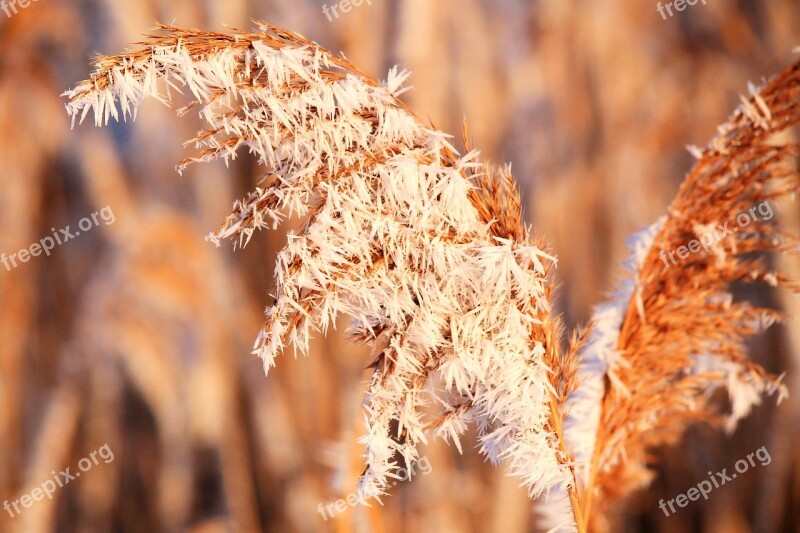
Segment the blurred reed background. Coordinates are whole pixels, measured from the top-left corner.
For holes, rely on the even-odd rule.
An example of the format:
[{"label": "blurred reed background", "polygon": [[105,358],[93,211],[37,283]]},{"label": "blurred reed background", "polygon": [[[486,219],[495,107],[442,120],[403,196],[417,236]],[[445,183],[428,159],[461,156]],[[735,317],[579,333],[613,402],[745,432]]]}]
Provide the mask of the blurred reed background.
[{"label": "blurred reed background", "polygon": [[[515,482],[484,463],[468,440],[463,456],[439,443],[424,450],[433,470],[396,488],[383,507],[351,509],[325,522],[316,509],[354,490],[361,465],[359,402],[369,360],[363,348],[346,345],[344,327],[316,343],[313,357],[295,360],[288,353],[267,380],[250,350],[269,300],[273,254],[285,237],[261,232],[243,252],[215,248],[202,237],[225,218],[233,201],[251,188],[259,171],[245,154],[229,169],[220,164],[196,166],[179,178],[173,165],[188,153],[180,147],[200,127],[194,114],[178,121],[173,111],[151,101],[142,106],[137,121],[96,131],[90,124],[71,130],[59,93],[88,76],[92,53],[117,53],[159,22],[218,30],[225,24],[246,28],[253,17],[293,29],[350,58],[365,71],[381,79],[394,63],[413,71],[408,103],[443,130],[458,134],[465,116],[474,145],[494,160],[512,162],[535,230],[548,238],[559,257],[560,306],[571,327],[587,321],[593,305],[612,289],[617,264],[625,255],[624,239],[663,213],[692,162],[685,144],[705,144],[738,102],[748,80],[757,81],[791,63],[800,32],[800,3],[795,0],[709,0],[663,21],[654,2],[606,1],[373,0],[329,22],[319,0],[36,1],[12,17],[0,16],[0,252],[12,253],[108,205],[117,218],[12,271],[0,268],[0,500],[15,499],[107,442],[116,456],[14,518],[0,512],[0,531],[59,531],[378,531],[495,532],[538,531],[535,509]],[[650,490],[625,503],[617,516],[619,531],[800,531],[800,332],[795,321],[774,329],[753,350],[769,370],[787,369],[793,396],[778,408],[765,404],[730,437],[700,427],[678,449],[658,451],[660,477]],[[671,498],[764,445],[773,460],[667,519],[658,508],[659,498]],[[760,292],[747,295],[798,315],[798,302],[778,293]],[[783,206],[785,219],[797,229],[800,213],[796,204]],[[798,261],[777,257],[794,276],[800,276]]]}]

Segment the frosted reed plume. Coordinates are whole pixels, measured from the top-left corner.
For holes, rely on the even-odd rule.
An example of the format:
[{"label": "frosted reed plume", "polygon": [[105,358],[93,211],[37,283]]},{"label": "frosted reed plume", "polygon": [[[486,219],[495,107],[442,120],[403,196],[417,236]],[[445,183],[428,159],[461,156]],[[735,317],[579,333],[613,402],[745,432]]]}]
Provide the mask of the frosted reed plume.
[{"label": "frosted reed plume", "polygon": [[[182,112],[197,106],[209,127],[191,141],[202,151],[179,164],[179,170],[192,162],[234,158],[239,147],[246,146],[268,168],[259,187],[235,205],[233,215],[209,237],[214,243],[229,237],[244,246],[255,229],[278,225],[287,212],[306,217],[279,255],[275,269],[276,297],[255,347],[267,370],[287,345],[305,354],[312,331],[326,331],[340,313],[353,318],[353,339],[373,344],[375,373],[365,402],[367,467],[359,488],[364,498],[382,494],[400,463],[418,459],[417,445],[433,435],[456,441],[471,421],[479,426],[482,450],[492,461],[507,460],[511,472],[520,477],[534,495],[569,482],[568,461],[555,438],[561,422],[552,408],[564,399],[553,365],[560,359],[555,334],[557,323],[550,315],[551,286],[547,278],[556,261],[521,225],[519,199],[508,171],[482,162],[477,152],[458,155],[446,135],[422,124],[398,99],[408,74],[392,69],[385,84],[377,83],[346,62],[299,36],[262,23],[259,33],[226,35],[162,26],[141,51],[98,59],[95,76],[69,92],[68,113],[82,120],[92,110],[96,125],[135,114],[137,105],[147,96],[169,103],[177,91],[188,90],[194,99]],[[442,406],[441,416],[425,421],[419,409],[430,401]]]},{"label": "frosted reed plume", "polygon": [[[254,348],[268,371],[284,348],[307,354],[312,333],[324,333],[342,314],[352,320],[352,339],[372,345],[374,373],[364,402],[366,467],[358,488],[362,499],[383,495],[400,467],[419,458],[418,445],[439,436],[457,445],[469,423],[477,425],[481,451],[494,462],[503,461],[535,497],[554,491],[570,503],[573,530],[604,529],[611,502],[648,482],[644,456],[652,446],[674,441],[691,420],[716,420],[710,390],[726,386],[734,406],[731,425],[767,392],[783,391],[778,380],[747,358],[742,338],[757,332],[768,312],[731,299],[728,289],[733,281],[788,282],[745,253],[789,249],[795,242],[762,220],[712,254],[697,254],[679,268],[665,270],[657,255],[754,204],[796,190],[797,178],[789,159],[796,151],[788,136],[778,135],[797,122],[798,68],[794,67],[749,97],[701,158],[666,216],[633,242],[632,275],[612,303],[599,308],[593,325],[564,347],[561,320],[552,314],[554,257],[521,221],[520,201],[509,169],[489,165],[473,149],[459,155],[449,136],[420,121],[399,99],[409,73],[393,69],[381,84],[338,56],[294,33],[259,22],[257,32],[218,33],[161,26],[137,51],[97,58],[94,76],[67,93],[67,109],[74,122],[92,114],[97,125],[135,115],[137,107],[148,96],[170,105],[176,93],[190,92],[191,99],[179,114],[197,108],[208,126],[190,141],[199,152],[179,163],[178,171],[195,162],[234,158],[244,146],[266,167],[262,180],[208,239],[216,243],[227,238],[244,247],[256,229],[277,227],[288,214],[302,216],[302,226],[291,233],[275,264],[275,299]],[[440,413],[429,419],[422,414],[427,404],[436,404]]]}]

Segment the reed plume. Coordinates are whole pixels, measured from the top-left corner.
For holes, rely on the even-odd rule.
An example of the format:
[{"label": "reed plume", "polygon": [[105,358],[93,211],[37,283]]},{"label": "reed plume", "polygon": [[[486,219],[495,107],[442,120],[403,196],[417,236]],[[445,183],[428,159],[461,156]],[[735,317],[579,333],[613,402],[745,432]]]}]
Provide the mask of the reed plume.
[{"label": "reed plume", "polygon": [[[581,357],[586,379],[569,403],[575,418],[567,424],[579,465],[583,511],[600,522],[612,501],[648,483],[651,476],[645,467],[650,449],[679,441],[685,428],[694,421],[722,423],[729,432],[767,395],[776,395],[779,402],[787,393],[780,376],[772,376],[747,356],[746,337],[759,333],[781,318],[776,311],[733,298],[732,284],[761,283],[797,291],[798,285],[771,269],[764,252],[796,252],[799,241],[775,225],[773,207],[779,198],[796,192],[799,185],[796,161],[798,150],[794,129],[800,118],[800,65],[796,64],[760,88],[750,85],[750,94],[706,148],[689,147],[698,160],[664,217],[634,240],[629,279],[613,302],[598,309],[594,318],[596,334]],[[708,252],[692,253],[674,265],[669,254],[715,231],[725,238],[709,239]],[[721,413],[712,393],[724,388],[729,400],[729,412]]]},{"label": "reed plume", "polygon": [[[598,308],[591,327],[565,344],[561,320],[552,310],[556,257],[522,220],[520,201],[510,169],[484,161],[465,139],[466,154],[459,154],[449,136],[422,122],[400,99],[408,73],[393,68],[382,84],[303,36],[260,22],[255,32],[216,33],[161,25],[136,51],[98,58],[93,76],[66,94],[73,123],[93,113],[97,126],[132,116],[147,96],[171,104],[175,92],[189,91],[191,99],[180,113],[196,108],[208,126],[190,141],[199,152],[179,163],[178,171],[195,162],[234,158],[244,146],[267,168],[256,189],[234,205],[232,215],[207,238],[217,244],[227,238],[244,247],[258,228],[277,227],[288,214],[304,218],[299,230],[291,232],[275,266],[275,298],[254,348],[268,371],[285,348],[306,354],[313,332],[326,333],[342,314],[352,320],[352,340],[372,345],[374,373],[364,402],[366,466],[358,487],[362,501],[385,494],[400,467],[419,458],[418,445],[440,436],[461,448],[460,437],[471,423],[477,427],[481,452],[495,463],[503,461],[534,497],[565,492],[570,516],[555,526],[566,529],[604,529],[611,504],[651,479],[644,463],[652,447],[676,441],[690,422],[721,420],[711,392],[724,387],[730,398],[729,429],[766,393],[786,393],[780,382],[747,357],[744,340],[778,315],[732,299],[731,283],[742,281],[797,288],[752,254],[795,249],[797,240],[781,232],[773,219],[756,221],[749,227],[670,268],[661,257],[756,205],[797,190],[796,147],[788,130],[798,122],[798,64],[751,94],[707,149],[697,150],[698,162],[665,217],[634,240],[629,279],[610,303]],[[438,407],[438,414],[425,416],[429,404]]]}]

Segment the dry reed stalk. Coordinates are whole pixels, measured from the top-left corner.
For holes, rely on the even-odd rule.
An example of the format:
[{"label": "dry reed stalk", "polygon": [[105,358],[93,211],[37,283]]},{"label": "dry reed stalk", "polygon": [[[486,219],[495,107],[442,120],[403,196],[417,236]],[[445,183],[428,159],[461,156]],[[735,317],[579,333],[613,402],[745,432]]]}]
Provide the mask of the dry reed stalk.
[{"label": "dry reed stalk", "polygon": [[[791,486],[792,470],[794,458],[792,452],[795,448],[800,431],[800,397],[795,393],[778,411],[768,440],[775,465],[770,469],[763,487],[758,496],[759,503],[755,523],[761,524],[765,531],[779,531],[786,514],[787,507],[791,505],[784,493],[784,487]],[[800,330],[797,326],[797,321],[800,316],[800,300],[785,291],[781,296],[782,307],[793,325],[786,328],[785,334],[791,346],[800,346]],[[786,384],[790,391],[800,390],[800,377],[796,371],[800,366],[800,351],[792,351],[786,366],[791,369]],[[797,204],[786,199],[778,206],[788,227],[800,228],[800,212],[797,208]],[[800,255],[795,254],[778,256],[777,265],[782,272],[800,272]]]},{"label": "dry reed stalk", "polygon": [[[580,530],[603,529],[610,503],[649,481],[644,460],[652,447],[674,442],[690,422],[718,420],[709,392],[726,386],[734,409],[727,421],[730,428],[766,393],[784,390],[779,381],[747,358],[742,339],[778,315],[731,299],[729,288],[734,281],[758,282],[797,288],[745,253],[792,250],[797,242],[777,229],[772,219],[760,222],[673,268],[664,268],[661,256],[755,206],[797,190],[797,175],[790,161],[797,147],[780,133],[797,123],[797,64],[751,95],[707,149],[697,152],[700,160],[665,217],[633,242],[632,280],[567,349],[561,348],[563,326],[551,310],[555,259],[521,222],[520,203],[510,171],[484,163],[473,150],[460,157],[445,135],[425,125],[399,100],[406,74],[393,70],[383,85],[299,35],[260,22],[258,32],[217,33],[160,26],[140,50],[98,59],[96,73],[69,93],[68,113],[82,120],[92,109],[97,125],[132,115],[145,96],[171,103],[172,93],[186,87],[195,100],[180,112],[197,107],[210,126],[191,141],[202,151],[178,164],[179,171],[192,162],[234,158],[239,147],[246,147],[270,168],[259,188],[234,206],[234,213],[209,238],[216,243],[229,236],[244,246],[257,228],[279,225],[286,211],[306,218],[299,233],[292,233],[276,264],[276,298],[255,348],[268,369],[285,346],[307,353],[312,330],[325,332],[340,314],[354,319],[353,339],[372,344],[375,373],[365,402],[367,465],[358,488],[363,499],[383,495],[400,464],[413,462],[430,434],[457,441],[469,422],[477,423],[482,450],[494,463],[503,459],[534,495],[565,490],[573,518],[558,526]],[[441,406],[441,415],[425,421],[420,408],[428,402]]]},{"label": "dry reed stalk", "polygon": [[[39,430],[41,435],[26,467],[23,486],[36,486],[52,476],[51,472],[55,465],[69,464],[74,443],[79,430],[80,415],[82,408],[78,393],[74,384],[69,380],[65,379],[53,390],[52,394],[47,400],[47,405]],[[20,515],[9,529],[16,533],[43,533],[52,530],[58,502],[65,497],[63,491],[57,491],[52,500],[46,501],[27,512]]]},{"label": "dry reed stalk", "polygon": [[[0,74],[0,159],[3,169],[0,173],[0,225],[6,229],[0,233],[0,250],[5,262],[0,265],[0,340],[0,480],[0,492],[10,495],[24,476],[21,467],[26,459],[21,446],[26,411],[39,400],[26,394],[26,377],[32,365],[30,354],[30,339],[35,337],[37,306],[36,272],[18,261],[16,269],[6,256],[28,246],[39,238],[38,227],[45,215],[40,206],[49,167],[67,131],[53,122],[51,117],[61,113],[59,102],[51,97],[55,86],[53,75],[39,67],[44,60],[43,54],[33,45],[44,31],[29,20],[4,20],[0,38],[0,54],[3,58]],[[48,9],[43,14],[43,19],[51,21],[60,15],[64,21],[70,20],[62,10]],[[43,359],[33,364],[47,364]]]}]

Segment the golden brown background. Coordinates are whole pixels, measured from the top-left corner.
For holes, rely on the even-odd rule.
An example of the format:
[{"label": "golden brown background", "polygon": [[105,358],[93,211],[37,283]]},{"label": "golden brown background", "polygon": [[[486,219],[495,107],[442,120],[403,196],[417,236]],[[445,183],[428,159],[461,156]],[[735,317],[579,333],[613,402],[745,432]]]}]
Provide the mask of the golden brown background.
[{"label": "golden brown background", "polygon": [[[225,24],[245,28],[254,17],[290,28],[344,54],[367,72],[381,79],[394,63],[413,71],[408,102],[441,129],[458,134],[465,116],[475,145],[491,159],[512,162],[524,196],[528,221],[551,242],[559,257],[560,309],[572,326],[588,321],[593,306],[611,291],[626,237],[662,214],[692,162],[685,144],[705,144],[736,105],[749,80],[757,82],[795,60],[791,49],[800,43],[800,2],[787,0],[709,0],[663,21],[653,1],[611,0],[372,0],[329,23],[318,1],[305,0],[37,1],[10,18],[0,11],[0,252],[12,253],[109,204],[117,217],[115,224],[100,227],[10,272],[0,267],[0,500],[13,500],[107,442],[116,460],[103,464],[13,519],[0,511],[0,531],[35,532],[279,531],[494,532],[538,531],[534,507],[513,480],[482,462],[469,437],[463,455],[439,443],[424,450],[433,470],[395,489],[383,508],[350,510],[324,522],[316,508],[352,491],[361,468],[358,407],[369,361],[364,349],[346,345],[344,327],[316,343],[311,358],[282,357],[267,380],[250,349],[268,302],[274,253],[284,234],[261,232],[243,252],[211,246],[202,237],[222,221],[233,201],[254,185],[258,170],[245,154],[228,169],[222,164],[196,166],[179,178],[173,165],[191,150],[181,146],[200,127],[195,114],[183,119],[153,100],[141,107],[137,121],[97,130],[89,122],[71,131],[60,93],[88,75],[92,53],[117,53],[159,22],[218,30]],[[659,481],[621,506],[619,531],[800,531],[800,330],[792,321],[754,345],[754,352],[770,371],[785,371],[794,395],[777,409],[768,401],[730,437],[700,427],[677,449],[660,451]],[[764,445],[773,459],[668,519],[657,508],[659,498],[672,498]],[[796,315],[800,304],[784,295],[765,291],[746,294]],[[798,204],[783,205],[784,218],[797,229]],[[797,259],[776,258],[791,274],[800,275]]]}]

